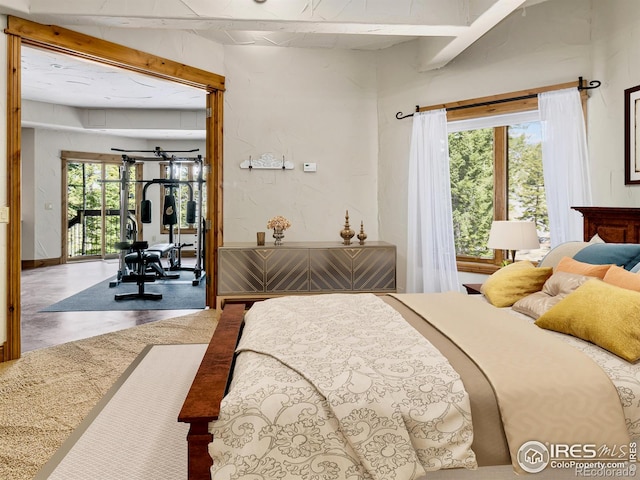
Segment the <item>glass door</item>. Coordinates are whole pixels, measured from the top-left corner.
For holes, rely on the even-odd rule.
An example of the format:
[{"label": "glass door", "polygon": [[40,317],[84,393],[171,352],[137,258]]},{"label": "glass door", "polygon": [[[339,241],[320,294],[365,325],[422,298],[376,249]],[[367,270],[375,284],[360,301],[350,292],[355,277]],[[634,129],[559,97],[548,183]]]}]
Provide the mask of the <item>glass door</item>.
[{"label": "glass door", "polygon": [[[119,252],[114,246],[120,239],[120,173],[121,163],[85,161],[75,160],[65,160],[67,233],[65,249],[67,261],[112,258],[116,257]],[[129,217],[131,232],[136,231],[135,209]],[[135,188],[131,187],[129,197],[135,206]],[[129,185],[135,185],[135,168],[132,168],[131,175],[132,183]]]}]

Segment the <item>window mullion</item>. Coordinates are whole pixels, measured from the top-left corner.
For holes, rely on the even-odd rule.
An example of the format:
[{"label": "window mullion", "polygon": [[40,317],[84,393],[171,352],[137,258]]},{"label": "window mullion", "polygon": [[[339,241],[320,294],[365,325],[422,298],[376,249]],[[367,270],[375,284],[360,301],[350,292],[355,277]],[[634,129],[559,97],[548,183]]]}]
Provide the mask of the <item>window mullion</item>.
[{"label": "window mullion", "polygon": [[[494,127],[494,220],[507,220],[508,204],[508,138],[506,126]],[[495,250],[495,262],[500,265],[505,258],[503,250]]]}]

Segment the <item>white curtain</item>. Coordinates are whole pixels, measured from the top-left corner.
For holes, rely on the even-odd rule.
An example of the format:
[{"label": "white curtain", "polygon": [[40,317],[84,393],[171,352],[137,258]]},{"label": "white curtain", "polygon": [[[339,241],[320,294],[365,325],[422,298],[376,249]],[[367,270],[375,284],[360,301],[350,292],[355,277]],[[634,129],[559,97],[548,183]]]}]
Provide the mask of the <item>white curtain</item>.
[{"label": "white curtain", "polygon": [[408,208],[407,288],[408,293],[427,292],[441,292],[459,289],[453,228],[451,198],[446,109],[414,113],[409,163]]},{"label": "white curtain", "polygon": [[579,91],[575,88],[539,93],[539,108],[542,125],[542,153],[544,177],[552,247],[568,241],[583,239],[583,221],[580,213],[570,208],[574,206],[591,206],[592,202],[589,172],[589,162],[584,118]]}]

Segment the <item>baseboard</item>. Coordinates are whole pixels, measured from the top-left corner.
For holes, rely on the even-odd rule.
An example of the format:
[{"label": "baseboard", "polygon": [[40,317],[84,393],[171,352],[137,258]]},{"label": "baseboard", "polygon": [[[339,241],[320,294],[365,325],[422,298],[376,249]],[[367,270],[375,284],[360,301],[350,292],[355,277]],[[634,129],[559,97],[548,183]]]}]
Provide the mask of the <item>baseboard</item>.
[{"label": "baseboard", "polygon": [[53,266],[62,264],[62,258],[51,258],[49,259],[23,260],[22,259],[21,265],[21,269],[25,270],[37,268]]},{"label": "baseboard", "polygon": [[5,354],[6,342],[5,342],[1,344],[0,345],[0,361],[3,362],[7,361],[6,357],[5,359]]},{"label": "baseboard", "polygon": [[[21,265],[22,270],[32,269],[46,267],[60,265],[63,263],[61,257],[57,258],[42,259],[30,260],[22,260]],[[195,258],[197,253],[193,250],[186,250],[182,252],[182,258]]]}]

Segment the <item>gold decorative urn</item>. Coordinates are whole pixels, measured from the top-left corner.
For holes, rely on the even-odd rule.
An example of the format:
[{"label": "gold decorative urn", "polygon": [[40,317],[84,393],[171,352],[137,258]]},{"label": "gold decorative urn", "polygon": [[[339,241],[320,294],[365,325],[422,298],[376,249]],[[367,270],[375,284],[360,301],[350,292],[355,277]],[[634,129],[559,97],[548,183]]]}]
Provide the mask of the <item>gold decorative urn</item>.
[{"label": "gold decorative urn", "polygon": [[350,245],[351,243],[351,238],[353,238],[355,234],[355,231],[350,228],[349,219],[349,214],[347,209],[346,211],[345,220],[345,224],[343,229],[340,231],[340,235],[343,239],[343,244],[346,245]]},{"label": "gold decorative urn", "polygon": [[364,245],[366,240],[367,236],[364,230],[363,221],[361,221],[360,232],[357,236],[360,245]]}]

